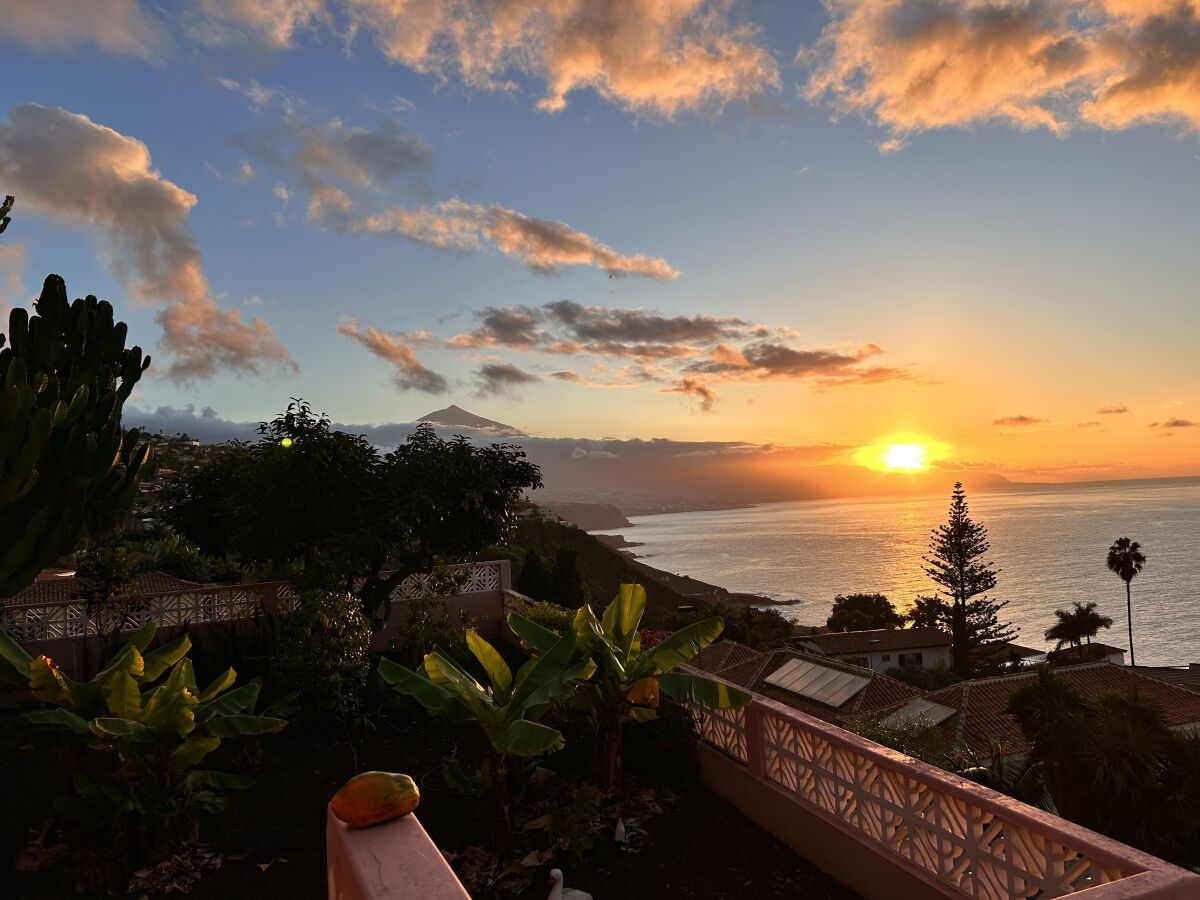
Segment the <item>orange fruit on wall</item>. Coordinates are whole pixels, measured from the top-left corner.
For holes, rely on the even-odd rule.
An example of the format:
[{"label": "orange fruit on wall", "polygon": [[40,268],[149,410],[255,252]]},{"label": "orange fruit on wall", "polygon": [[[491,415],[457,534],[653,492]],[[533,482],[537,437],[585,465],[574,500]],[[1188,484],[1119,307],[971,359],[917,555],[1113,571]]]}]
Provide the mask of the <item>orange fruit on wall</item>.
[{"label": "orange fruit on wall", "polygon": [[420,798],[419,791],[414,781],[408,775],[374,771],[359,774],[347,781],[331,800],[331,809],[338,818],[351,827],[364,827],[377,824],[407,815],[417,808]]}]

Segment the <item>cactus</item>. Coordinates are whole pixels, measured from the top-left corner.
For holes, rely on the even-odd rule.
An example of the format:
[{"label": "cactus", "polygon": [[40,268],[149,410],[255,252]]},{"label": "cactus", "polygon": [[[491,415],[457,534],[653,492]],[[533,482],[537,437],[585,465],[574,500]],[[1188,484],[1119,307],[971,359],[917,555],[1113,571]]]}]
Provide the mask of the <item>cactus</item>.
[{"label": "cactus", "polygon": [[8,194],[0,204],[0,233],[3,233],[10,222],[11,218],[8,214],[11,210],[16,198]]},{"label": "cactus", "polygon": [[112,305],[91,296],[68,303],[64,279],[52,274],[47,277],[32,318],[23,307],[11,310],[7,339],[0,337],[0,603],[29,585],[42,568],[74,549],[84,533],[99,534],[113,527],[131,504],[140,480],[154,472],[149,447],[138,430],[121,429],[121,408],[150,362],[139,347],[125,348],[127,325],[114,322]]}]

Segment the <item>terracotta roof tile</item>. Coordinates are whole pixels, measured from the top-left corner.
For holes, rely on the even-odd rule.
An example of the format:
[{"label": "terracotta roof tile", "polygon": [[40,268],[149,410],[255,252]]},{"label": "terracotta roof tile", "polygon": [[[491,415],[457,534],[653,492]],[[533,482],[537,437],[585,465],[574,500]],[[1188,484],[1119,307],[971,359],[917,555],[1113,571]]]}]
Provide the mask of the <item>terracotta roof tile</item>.
[{"label": "terracotta roof tile", "polygon": [[[998,741],[1005,755],[1024,753],[1030,748],[1015,720],[1004,712],[1011,693],[1036,677],[1036,672],[1030,672],[965,682],[929,693],[925,699],[956,709],[958,713],[939,726],[948,738],[984,757],[991,756],[991,741]],[[1067,680],[1086,698],[1104,691],[1130,693],[1134,691],[1157,702],[1169,727],[1178,727],[1200,722],[1200,693],[1140,673],[1127,667],[1103,661],[1056,669],[1055,674]]]},{"label": "terracotta roof tile", "polygon": [[[80,583],[74,576],[60,576],[37,581],[13,597],[9,602],[13,604],[37,604],[63,602],[78,598],[80,592]],[[138,573],[128,584],[127,595],[154,594],[193,589],[202,585],[175,577],[159,571]]]}]

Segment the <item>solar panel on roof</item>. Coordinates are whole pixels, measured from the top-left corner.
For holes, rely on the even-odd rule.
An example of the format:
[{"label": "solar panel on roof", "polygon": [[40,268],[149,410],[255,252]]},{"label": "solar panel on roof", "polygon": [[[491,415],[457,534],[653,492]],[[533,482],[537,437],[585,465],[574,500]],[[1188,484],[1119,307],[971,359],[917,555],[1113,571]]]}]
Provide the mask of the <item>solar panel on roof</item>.
[{"label": "solar panel on roof", "polygon": [[927,722],[932,726],[938,725],[955,714],[955,709],[920,698],[913,700],[883,719],[883,724],[893,726],[899,726],[920,720]]},{"label": "solar panel on roof", "polygon": [[791,659],[765,678],[766,683],[780,688],[834,708],[839,708],[868,685],[870,678],[830,667],[813,661],[797,659]]}]

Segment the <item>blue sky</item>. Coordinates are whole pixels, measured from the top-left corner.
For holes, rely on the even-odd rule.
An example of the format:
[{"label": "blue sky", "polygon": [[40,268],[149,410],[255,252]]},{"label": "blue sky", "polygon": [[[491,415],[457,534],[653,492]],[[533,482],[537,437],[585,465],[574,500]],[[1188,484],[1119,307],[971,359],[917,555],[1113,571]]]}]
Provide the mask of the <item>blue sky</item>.
[{"label": "blue sky", "polygon": [[[255,363],[251,346],[184,380],[171,378],[155,314],[193,301],[138,292],[129,247],[105,244],[107,230],[39,187],[57,176],[27,158],[9,188],[0,141],[0,190],[19,196],[5,245],[19,244],[21,259],[0,256],[0,300],[25,303],[47,271],[64,274],[70,292],[111,298],[139,342],[161,360],[138,388],[138,406],[211,406],[229,420],[263,419],[299,395],[345,422],[400,422],[452,402],[541,434],[861,445],[904,431],[934,438],[965,464],[1041,474],[1181,474],[1200,470],[1195,430],[1161,423],[1200,420],[1195,246],[1200,233],[1200,89],[1168,79],[1133,107],[1113,90],[1114,78],[1141,76],[1158,20],[1111,0],[1050,2],[1025,44],[992,36],[982,3],[857,0],[839,5],[681,2],[649,52],[675,53],[695,39],[720,63],[730,42],[775,67],[753,84],[721,87],[676,109],[600,39],[601,66],[553,113],[536,108],[562,63],[544,55],[552,37],[586,31],[587,22],[539,23],[498,69],[512,87],[481,86],[464,67],[474,45],[440,60],[387,59],[378,22],[346,38],[356,1],[278,0],[302,17],[284,41],[268,36],[251,0],[184,1],[173,14],[128,0],[103,0],[111,20],[54,25],[66,3],[18,15],[19,3],[0,0],[0,33],[8,75],[0,85],[0,128],[23,103],[67,111],[145,145],[149,175],[197,198],[178,222],[192,236],[214,308],[262,319],[296,367]],[[528,347],[480,336],[484,310],[543,307],[565,299],[627,327],[621,311],[640,311],[668,330],[673,319],[740,319],[744,325],[675,346],[670,360],[546,350],[547,335]],[[581,234],[615,251],[621,271],[560,262],[548,274],[486,237],[465,251],[368,233],[367,216],[389,209],[431,210],[454,197],[471,207],[470,228],[493,206]],[[328,156],[306,169],[290,153],[315,134],[329,146],[349,132],[410,142],[421,162],[387,172],[346,169]],[[944,51],[950,83],[915,101],[909,59]],[[345,221],[312,211],[309,176],[345,192],[353,211]],[[1068,78],[1043,63],[1047,45],[1079,44]],[[441,393],[412,388],[413,365],[441,377]],[[637,255],[679,273],[672,279],[639,275]],[[1196,7],[1183,3],[1167,25],[1196,29]],[[1172,50],[1200,76],[1200,41]],[[820,97],[804,96],[815,70],[838,85]],[[610,26],[642,6],[599,3]],[[515,368],[521,376],[481,383],[486,365]],[[838,63],[866,51],[874,62],[847,75]],[[777,366],[776,349],[825,355]],[[1100,50],[1100,35],[1129,45],[1122,58]],[[1013,58],[970,58],[988,40]],[[366,328],[390,335],[388,347],[367,346]],[[1027,5],[999,0],[989,8],[1021,16]],[[260,103],[247,96],[253,84],[277,93]],[[451,21],[477,4],[444,3]],[[130,33],[151,47],[127,52]],[[936,12],[942,28],[920,30]]]}]

